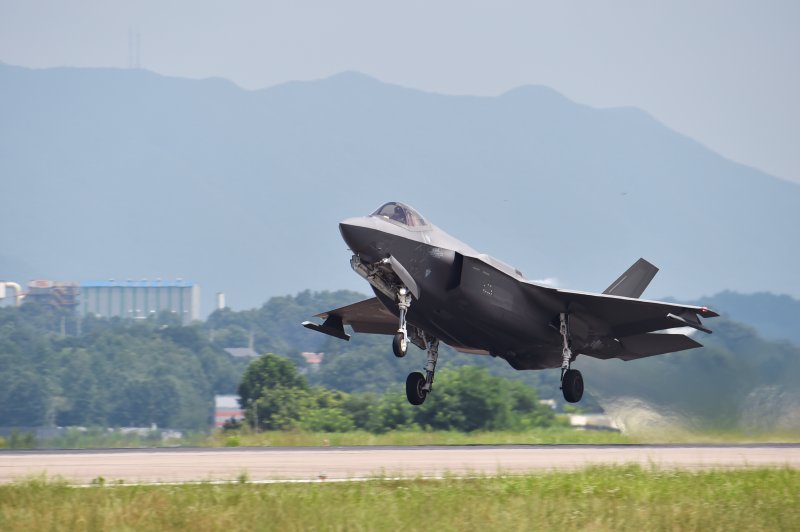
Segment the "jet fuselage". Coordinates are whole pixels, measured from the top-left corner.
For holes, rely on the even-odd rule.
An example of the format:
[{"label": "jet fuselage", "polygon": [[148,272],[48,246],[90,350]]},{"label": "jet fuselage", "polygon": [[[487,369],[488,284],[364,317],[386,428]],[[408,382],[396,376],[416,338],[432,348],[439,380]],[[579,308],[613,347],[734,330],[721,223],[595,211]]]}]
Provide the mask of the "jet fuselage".
[{"label": "jet fuselage", "polygon": [[516,369],[561,368],[561,387],[566,402],[579,402],[585,388],[581,372],[570,367],[579,354],[601,359],[634,360],[703,346],[688,335],[669,329],[688,328],[710,333],[699,319],[719,316],[707,307],[639,299],[659,269],[641,257],[600,294],[545,286],[525,279],[520,271],[487,255],[481,254],[428,222],[413,208],[398,202],[388,202],[366,217],[350,218],[340,223],[340,233],[352,252],[351,267],[371,285],[376,297],[317,314],[325,322],[304,321],[303,327],[349,341],[345,326],[350,326],[354,332],[393,335],[392,349],[396,357],[404,357],[409,343],[427,351],[424,373],[412,372],[406,380],[406,394],[410,404],[421,405],[432,388],[440,340],[461,352],[499,356]]},{"label": "jet fuselage", "polygon": [[[390,256],[399,261],[413,278],[419,288],[419,296],[410,307],[408,314],[409,323],[439,338],[449,345],[460,346],[507,359],[512,366],[527,369],[558,367],[561,363],[560,335],[550,320],[554,314],[526,296],[519,286],[525,279],[519,271],[487,255],[483,255],[431,224],[416,228],[404,226],[382,217],[369,216],[346,219],[340,223],[340,231],[349,248],[365,263],[375,263]],[[373,287],[375,294],[388,310],[398,315],[397,302]]]}]

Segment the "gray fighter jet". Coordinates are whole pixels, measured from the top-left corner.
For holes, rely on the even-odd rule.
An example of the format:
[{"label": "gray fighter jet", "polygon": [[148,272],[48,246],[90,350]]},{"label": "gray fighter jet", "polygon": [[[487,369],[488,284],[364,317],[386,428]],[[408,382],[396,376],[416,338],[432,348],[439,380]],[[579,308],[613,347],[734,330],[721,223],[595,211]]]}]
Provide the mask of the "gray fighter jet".
[{"label": "gray fighter jet", "polygon": [[659,269],[641,258],[600,294],[552,288],[526,279],[520,271],[492,257],[479,253],[427,221],[414,209],[400,202],[386,203],[369,216],[346,219],[340,223],[340,233],[353,253],[351,268],[370,283],[376,297],[317,315],[324,323],[303,322],[304,327],[346,340],[350,338],[343,326],[349,325],[355,332],[392,335],[394,355],[405,357],[409,343],[427,351],[426,373],[414,372],[407,377],[406,390],[409,402],[419,406],[432,390],[440,340],[460,352],[501,357],[517,370],[560,368],[562,391],[567,402],[579,402],[584,388],[581,372],[570,367],[578,354],[604,359],[617,358],[628,361],[702,346],[687,335],[662,332],[671,328],[690,327],[711,334],[699,319],[719,316],[707,308],[638,299]]}]

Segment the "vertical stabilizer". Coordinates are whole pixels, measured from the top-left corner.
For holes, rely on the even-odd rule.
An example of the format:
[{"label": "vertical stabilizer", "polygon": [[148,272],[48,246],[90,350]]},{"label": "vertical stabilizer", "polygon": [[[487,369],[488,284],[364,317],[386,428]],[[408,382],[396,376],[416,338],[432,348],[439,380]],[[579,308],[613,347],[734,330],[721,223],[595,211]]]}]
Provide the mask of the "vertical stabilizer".
[{"label": "vertical stabilizer", "polygon": [[654,277],[659,269],[644,259],[640,258],[602,293],[602,294],[635,298],[639,298]]}]

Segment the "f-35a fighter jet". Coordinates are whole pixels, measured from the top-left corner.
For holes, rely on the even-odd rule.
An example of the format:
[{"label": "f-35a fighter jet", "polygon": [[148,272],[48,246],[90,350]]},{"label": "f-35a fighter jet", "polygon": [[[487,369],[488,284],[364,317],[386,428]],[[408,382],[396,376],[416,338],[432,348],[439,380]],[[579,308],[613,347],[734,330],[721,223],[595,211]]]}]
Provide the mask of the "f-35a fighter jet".
[{"label": "f-35a fighter jet", "polygon": [[419,406],[432,390],[440,340],[460,352],[501,357],[517,370],[561,368],[561,388],[567,402],[579,402],[585,390],[581,373],[570,367],[578,354],[604,359],[633,360],[702,346],[687,335],[661,332],[672,328],[689,327],[711,334],[699,319],[719,316],[707,308],[638,299],[659,269],[641,258],[600,294],[552,288],[526,279],[520,271],[492,257],[480,253],[426,221],[413,207],[390,201],[369,216],[346,219],[340,223],[340,233],[353,253],[351,268],[370,283],[376,297],[317,315],[324,323],[303,322],[305,327],[348,341],[350,337],[343,327],[348,324],[357,333],[393,335],[393,352],[398,357],[405,356],[410,343],[428,352],[424,373],[412,372],[405,381],[408,402]]}]

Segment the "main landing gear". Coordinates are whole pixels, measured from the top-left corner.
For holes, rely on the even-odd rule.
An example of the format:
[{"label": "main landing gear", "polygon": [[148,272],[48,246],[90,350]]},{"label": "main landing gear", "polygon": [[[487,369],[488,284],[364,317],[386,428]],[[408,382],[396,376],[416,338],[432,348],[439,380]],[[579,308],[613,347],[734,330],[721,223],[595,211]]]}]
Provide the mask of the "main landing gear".
[{"label": "main landing gear", "polygon": [[[435,373],[435,369],[438,359],[438,353],[439,339],[426,334],[419,329],[413,328],[414,335],[413,342],[420,347],[424,346],[427,350],[427,359],[424,372],[413,372],[408,375],[406,382],[406,393],[408,401],[413,405],[421,405],[431,391]],[[393,339],[392,345],[395,356],[401,358],[405,356],[410,342],[407,320],[407,315],[411,302],[411,295],[406,287],[400,287],[396,295],[399,311],[399,328]]]},{"label": "main landing gear", "polygon": [[418,372],[414,372],[409,374],[406,381],[406,392],[408,401],[413,405],[421,405],[427,396],[432,390],[436,364],[438,360],[438,350],[439,340],[433,337],[427,335],[423,335],[427,345],[427,360],[425,368],[425,374]]},{"label": "main landing gear", "polygon": [[568,322],[568,314],[560,313],[560,326],[559,331],[562,337],[563,344],[561,374],[561,387],[564,397],[567,402],[574,403],[579,402],[582,397],[584,389],[583,379],[580,371],[571,369],[570,366],[575,357],[572,354]]}]

